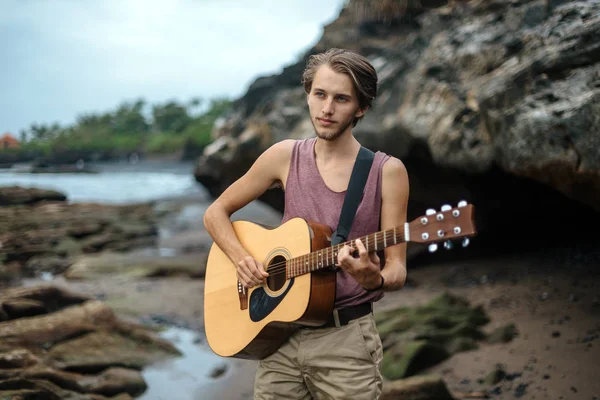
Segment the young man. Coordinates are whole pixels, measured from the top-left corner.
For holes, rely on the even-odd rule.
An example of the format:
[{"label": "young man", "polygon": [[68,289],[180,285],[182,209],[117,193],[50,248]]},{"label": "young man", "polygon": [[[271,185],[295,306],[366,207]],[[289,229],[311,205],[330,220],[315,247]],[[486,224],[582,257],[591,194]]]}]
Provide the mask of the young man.
[{"label": "young man", "polygon": [[[260,156],[245,175],[231,185],[207,210],[204,218],[205,226],[217,244],[237,266],[237,278],[247,288],[262,284],[268,275],[260,260],[253,259],[238,241],[231,225],[230,216],[274,185],[281,185],[285,192],[285,208],[282,222],[298,217],[328,225],[335,231],[355,161],[361,146],[352,133],[352,129],[369,109],[377,91],[377,73],[366,58],[346,50],[332,49],[327,52],[311,56],[303,75],[303,83],[316,138],[304,140],[285,140],[273,145]],[[378,255],[367,253],[363,244],[357,240],[355,249],[346,246],[339,252],[334,321],[321,328],[300,329],[276,352],[260,362],[255,381],[255,399],[341,399],[346,398],[372,400],[378,398],[382,389],[382,379],[379,368],[382,357],[382,346],[372,315],[372,303],[380,299],[384,290],[396,290],[402,287],[406,278],[406,244],[399,244],[385,248],[385,264],[382,269]],[[379,231],[405,224],[409,189],[408,177],[402,161],[377,151],[348,239],[353,239]],[[360,255],[356,258],[351,255],[356,251]]]}]

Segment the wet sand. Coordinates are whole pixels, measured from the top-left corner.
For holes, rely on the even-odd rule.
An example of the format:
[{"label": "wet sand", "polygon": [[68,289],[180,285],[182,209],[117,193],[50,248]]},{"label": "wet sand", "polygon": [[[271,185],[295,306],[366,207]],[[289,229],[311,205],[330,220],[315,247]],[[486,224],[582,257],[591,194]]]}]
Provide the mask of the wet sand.
[{"label": "wet sand", "polygon": [[[393,308],[399,305],[422,305],[445,290],[469,300],[472,305],[482,305],[492,320],[482,329],[487,333],[513,322],[520,334],[507,344],[481,344],[479,349],[458,354],[425,372],[441,375],[450,389],[456,394],[492,390],[493,399],[592,399],[600,395],[600,382],[597,371],[600,354],[600,277],[593,264],[583,268],[572,268],[546,265],[534,255],[526,256],[515,255],[496,258],[432,265],[412,270],[409,275],[419,286],[390,293],[382,300],[377,309]],[[499,364],[502,365],[509,378],[492,387],[478,383]]]}]

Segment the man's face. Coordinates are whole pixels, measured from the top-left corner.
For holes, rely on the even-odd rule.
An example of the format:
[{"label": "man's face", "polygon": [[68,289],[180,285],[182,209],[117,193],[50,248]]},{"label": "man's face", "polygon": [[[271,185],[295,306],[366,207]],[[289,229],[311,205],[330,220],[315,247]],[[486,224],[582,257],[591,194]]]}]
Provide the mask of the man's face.
[{"label": "man's face", "polygon": [[358,98],[351,79],[348,75],[334,71],[327,65],[323,65],[317,71],[314,78],[310,92],[307,97],[311,119],[311,121],[319,138],[327,140],[335,140],[343,134],[351,129],[354,118],[364,116],[364,111],[359,108]]}]

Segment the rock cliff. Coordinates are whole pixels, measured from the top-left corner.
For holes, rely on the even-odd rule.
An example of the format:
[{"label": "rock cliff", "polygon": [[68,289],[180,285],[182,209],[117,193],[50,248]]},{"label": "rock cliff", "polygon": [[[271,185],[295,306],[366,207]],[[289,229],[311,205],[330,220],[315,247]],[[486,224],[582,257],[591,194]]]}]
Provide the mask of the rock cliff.
[{"label": "rock cliff", "polygon": [[[258,78],[214,130],[215,141],[198,160],[194,176],[216,196],[245,172],[260,153],[273,143],[286,138],[304,138],[314,136],[300,79],[308,55],[334,47],[347,48],[367,56],[378,70],[379,92],[373,108],[353,131],[362,144],[374,150],[381,150],[403,160],[408,169],[411,187],[408,218],[416,218],[428,208],[465,199],[477,205],[479,233],[491,239],[515,239],[514,243],[538,239],[547,241],[557,237],[557,223],[567,223],[566,232],[583,232],[582,227],[600,219],[600,6],[597,1],[533,0],[447,1],[439,0],[368,2],[364,0],[349,0],[335,21],[325,27],[321,39],[296,63],[285,68],[281,74]],[[281,210],[283,196],[280,190],[271,190],[261,199]]]}]

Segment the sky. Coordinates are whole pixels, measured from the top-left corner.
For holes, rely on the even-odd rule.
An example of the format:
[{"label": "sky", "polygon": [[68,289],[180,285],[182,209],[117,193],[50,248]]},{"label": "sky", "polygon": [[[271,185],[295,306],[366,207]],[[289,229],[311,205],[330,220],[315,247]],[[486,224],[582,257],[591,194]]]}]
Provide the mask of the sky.
[{"label": "sky", "polygon": [[256,77],[280,72],[283,67],[294,62],[300,54],[316,43],[322,34],[323,26],[337,18],[345,0],[45,0],[0,0],[0,133],[7,131],[15,134],[35,123],[70,125],[82,114],[111,111],[124,101],[131,102],[143,97],[150,105],[172,100],[186,102],[195,97],[206,99],[223,96],[234,98],[241,96]]}]

